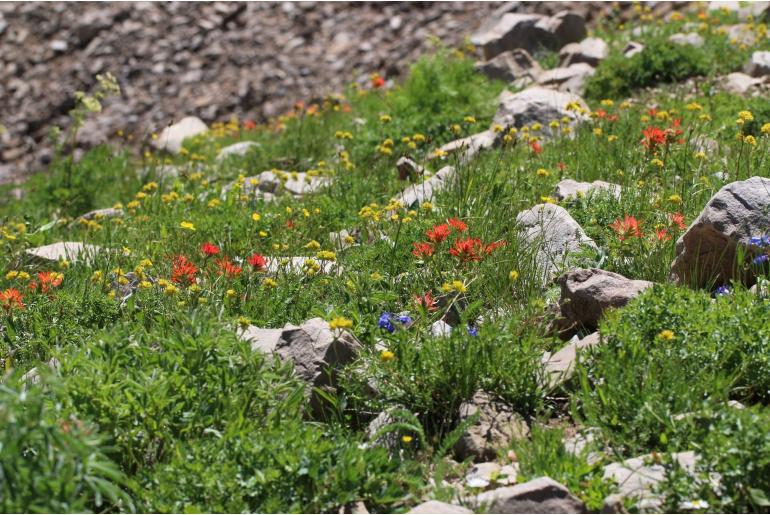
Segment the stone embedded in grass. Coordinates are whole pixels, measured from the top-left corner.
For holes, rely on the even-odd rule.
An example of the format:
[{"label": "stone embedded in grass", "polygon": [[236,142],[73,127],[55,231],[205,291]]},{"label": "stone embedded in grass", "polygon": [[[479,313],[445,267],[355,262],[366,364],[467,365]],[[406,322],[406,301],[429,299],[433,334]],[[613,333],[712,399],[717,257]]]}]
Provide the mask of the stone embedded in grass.
[{"label": "stone embedded in grass", "polygon": [[[493,130],[489,130],[446,143],[439,149],[439,153],[450,155],[459,154],[459,159],[460,163],[467,163],[480,152],[493,147],[497,141],[497,135]],[[433,159],[437,158],[434,155]]]},{"label": "stone embedded in grass", "polygon": [[754,51],[749,62],[746,66],[745,70],[747,74],[753,77],[762,77],[770,75],[770,51]]},{"label": "stone embedded in grass", "polygon": [[342,267],[335,261],[326,260],[309,257],[296,256],[294,257],[267,257],[266,271],[275,274],[281,272],[303,275],[307,273],[311,269],[316,271],[312,273],[330,274],[333,273],[342,274]]},{"label": "stone embedded in grass", "polygon": [[435,193],[443,190],[449,187],[456,177],[455,167],[447,166],[440,170],[434,175],[421,183],[412,185],[408,187],[401,193],[394,198],[401,203],[407,209],[418,207],[424,202],[433,200]]},{"label": "stone embedded in grass", "polygon": [[745,94],[750,91],[757,91],[759,90],[758,86],[764,83],[763,78],[755,78],[740,72],[733,72],[722,78],[721,84],[725,91],[736,94]]},{"label": "stone embedded in grass", "polygon": [[621,187],[618,185],[599,180],[593,181],[592,183],[584,182],[580,182],[570,179],[564,179],[558,183],[554,191],[554,198],[560,201],[595,192],[600,192],[604,191],[608,192],[614,197],[619,198],[621,193]]},{"label": "stone embedded in grass", "polygon": [[584,513],[586,506],[563,485],[548,477],[540,477],[519,485],[504,487],[482,493],[476,496],[472,504],[480,508],[485,508],[485,513]]},{"label": "stone embedded in grass", "polygon": [[574,338],[569,343],[553,354],[545,353],[543,359],[545,373],[546,385],[548,388],[552,389],[569,381],[573,376],[578,356],[578,352],[583,349],[591,348],[601,343],[599,332],[595,332],[581,339]]},{"label": "stone embedded in grass", "polygon": [[425,169],[420,165],[408,157],[402,156],[404,157],[399,158],[396,165],[399,180],[406,180],[409,178],[413,178],[424,175]]},{"label": "stone embedded in grass", "polygon": [[449,337],[452,331],[452,327],[448,323],[443,320],[436,320],[431,326],[431,335],[435,337]]},{"label": "stone embedded in grass", "polygon": [[626,44],[626,45],[622,53],[626,58],[630,58],[644,50],[644,45],[640,43],[631,41]]},{"label": "stone embedded in grass", "polygon": [[406,513],[411,514],[431,515],[435,514],[439,515],[448,514],[470,514],[475,513],[471,510],[457,505],[449,504],[441,501],[433,500],[423,502],[423,503],[413,508]]},{"label": "stone embedded in grass", "polygon": [[593,67],[595,67],[608,56],[609,51],[608,46],[601,38],[587,38],[577,43],[571,43],[564,46],[559,53],[561,67],[566,67],[578,63],[585,63]]},{"label": "stone embedded in grass", "polygon": [[175,154],[180,152],[184,140],[206,132],[208,128],[204,122],[198,118],[193,116],[188,116],[176,123],[168,126],[164,128],[153,143],[156,149],[160,150],[164,150]]},{"label": "stone embedded in grass", "polygon": [[560,91],[582,94],[588,79],[595,74],[595,70],[591,65],[581,62],[564,67],[548,70],[541,73],[537,80],[539,85],[556,88]]},{"label": "stone embedded in grass", "polygon": [[539,204],[528,210],[522,212],[517,215],[516,222],[519,227],[519,235],[524,245],[534,249],[535,259],[537,267],[536,273],[540,283],[545,286],[552,279],[552,275],[577,263],[578,254],[586,250],[593,252],[598,252],[598,247],[585,233],[582,228],[569,214],[564,208],[553,204]]},{"label": "stone embedded in grass", "polygon": [[[242,183],[241,194],[258,196],[271,199],[276,195],[286,192],[297,197],[318,191],[331,183],[331,179],[327,177],[312,175],[305,172],[265,171],[256,176],[245,178]],[[233,188],[240,181],[234,181],[224,188],[225,192]]]},{"label": "stone embedded in grass", "polygon": [[585,113],[589,112],[588,106],[580,96],[566,92],[561,92],[542,87],[533,87],[514,94],[506,90],[501,93],[498,98],[498,108],[493,121],[493,125],[499,125],[505,128],[529,126],[537,122],[546,127],[551,121],[559,121],[566,117],[570,126],[578,125],[589,118],[575,109],[568,109],[570,105],[578,107]]},{"label": "stone embedded in grass", "polygon": [[223,161],[229,157],[234,156],[246,156],[252,148],[259,147],[259,143],[252,141],[243,141],[228,146],[224,148],[218,153],[217,158],[218,161]]},{"label": "stone embedded in grass", "polygon": [[[654,492],[655,487],[666,479],[666,467],[659,462],[656,463],[653,455],[646,455],[623,461],[619,463],[613,463],[604,467],[603,479],[607,481],[612,480],[618,484],[619,492],[609,496],[605,499],[604,513],[612,513],[623,506],[623,501],[629,499],[635,501],[635,508],[644,511],[655,511],[659,509],[661,504],[661,497]],[[695,478],[695,469],[698,457],[693,451],[688,451],[670,454],[670,463],[677,463],[690,477]]]},{"label": "stone embedded in grass", "polygon": [[[295,373],[308,384],[308,388],[331,389],[336,388],[336,371],[355,360],[362,346],[353,335],[345,330],[333,330],[326,321],[320,318],[314,318],[304,322],[298,326],[287,324],[282,329],[267,329],[250,326],[238,330],[238,337],[250,343],[254,351],[273,354],[283,361],[291,361],[294,365]],[[323,411],[323,399],[315,392],[310,392],[311,410],[317,415]]]},{"label": "stone embedded in grass", "polygon": [[464,402],[460,407],[460,423],[477,413],[479,417],[478,421],[470,427],[466,431],[455,444],[453,450],[458,459],[463,460],[470,458],[478,462],[494,460],[497,454],[497,450],[508,445],[513,441],[526,437],[530,430],[522,417],[513,411],[511,407],[500,401],[496,400],[489,394],[482,391],[477,391],[469,402]]},{"label": "stone embedded in grass", "polygon": [[551,17],[533,14],[505,13],[498,19],[492,20],[476,32],[471,39],[472,43],[481,48],[485,59],[489,60],[506,51],[522,48],[530,52],[537,51],[544,47],[553,50],[557,50],[566,44],[582,40],[586,35],[585,19],[577,14],[563,11]]},{"label": "stone embedded in grass", "polygon": [[724,26],[728,40],[732,42],[733,41],[740,45],[753,46],[756,42],[756,37],[752,29],[746,24],[736,24],[734,25]]},{"label": "stone embedded in grass", "polygon": [[692,33],[678,33],[671,35],[668,39],[669,42],[680,45],[688,46],[692,46],[698,48],[704,46],[704,41],[703,37],[696,33],[690,32]]},{"label": "stone embedded in grass", "polygon": [[744,21],[750,19],[760,19],[764,18],[770,9],[770,2],[766,1],[753,1],[749,2],[735,1],[708,1],[708,9],[711,11],[719,11],[726,10],[732,14],[736,15],[738,19]]},{"label": "stone embedded in grass", "polygon": [[542,68],[529,52],[521,48],[516,49],[504,52],[485,62],[476,63],[475,67],[477,71],[494,80],[501,80],[510,83],[514,81],[524,81],[535,82],[542,71]]},{"label": "stone embedded in grass", "polygon": [[[19,381],[24,391],[29,386],[40,384],[41,379],[41,373],[38,369],[38,367],[34,367],[21,376],[20,381]],[[58,359],[54,357],[47,362],[45,366],[52,372],[56,372],[61,368],[61,363]]]},{"label": "stone embedded in grass", "polygon": [[624,306],[631,300],[654,283],[647,281],[629,279],[619,274],[599,269],[579,269],[571,271],[561,276],[558,280],[561,287],[561,294],[559,305],[562,315],[577,327],[581,326],[595,330],[605,310]]},{"label": "stone embedded in grass", "polygon": [[59,261],[66,260],[73,263],[78,262],[89,262],[93,260],[98,253],[102,251],[101,247],[80,242],[59,242],[26,250],[26,255],[36,260],[51,263],[58,263]]},{"label": "stone embedded in grass", "polygon": [[749,261],[755,249],[750,246],[750,238],[767,234],[770,229],[770,178],[754,177],[747,180],[734,182],[724,186],[711,198],[700,214],[676,243],[676,257],[671,267],[672,276],[681,284],[705,287],[715,284],[726,284],[733,280],[738,280],[750,286],[755,282],[755,274],[753,269],[736,262],[739,246]]},{"label": "stone embedded in grass", "polygon": [[73,225],[77,223],[93,220],[97,221],[106,218],[118,218],[124,216],[124,210],[117,208],[102,208],[104,209],[99,209],[88,212],[78,217],[73,223]]}]

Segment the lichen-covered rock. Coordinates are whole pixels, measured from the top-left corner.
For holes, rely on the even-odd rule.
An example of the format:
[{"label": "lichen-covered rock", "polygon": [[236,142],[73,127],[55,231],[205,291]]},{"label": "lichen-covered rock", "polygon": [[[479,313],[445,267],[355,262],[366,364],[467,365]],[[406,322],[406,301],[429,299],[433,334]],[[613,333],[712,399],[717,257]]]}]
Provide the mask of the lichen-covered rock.
[{"label": "lichen-covered rock", "polygon": [[514,441],[525,437],[529,433],[529,429],[525,421],[506,404],[494,399],[487,392],[477,391],[471,401],[463,403],[460,408],[460,422],[478,413],[480,419],[464,433],[454,446],[455,455],[462,460],[472,457],[476,462],[490,461],[494,459],[498,449],[507,445]]},{"label": "lichen-covered rock", "polygon": [[751,286],[756,279],[751,268],[736,262],[737,250],[739,246],[745,250],[747,260],[751,259],[753,250],[750,244],[750,238],[767,234],[770,227],[770,179],[759,177],[753,177],[747,180],[730,183],[721,188],[709,201],[700,214],[676,243],[676,257],[671,268],[672,275],[680,283],[702,287],[717,284],[725,284],[732,280],[740,280]]}]

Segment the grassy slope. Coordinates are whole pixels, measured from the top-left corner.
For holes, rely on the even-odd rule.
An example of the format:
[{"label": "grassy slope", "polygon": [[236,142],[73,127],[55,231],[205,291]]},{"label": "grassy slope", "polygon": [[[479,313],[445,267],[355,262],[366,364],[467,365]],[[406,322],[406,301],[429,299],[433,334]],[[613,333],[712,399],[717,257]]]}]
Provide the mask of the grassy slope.
[{"label": "grassy slope", "polygon": [[[91,265],[62,263],[63,283],[51,293],[32,293],[20,277],[2,279],[2,287],[23,289],[25,308],[4,314],[1,355],[9,374],[0,388],[0,437],[4,447],[0,472],[17,482],[0,484],[3,511],[109,509],[155,511],[330,511],[359,499],[377,511],[401,511],[427,495],[450,499],[452,492],[428,487],[428,478],[457,473],[438,465],[452,438],[459,405],[481,387],[497,394],[536,426],[530,441],[515,444],[524,479],[545,474],[563,482],[596,509],[612,487],[601,481],[601,467],[564,453],[554,420],[599,428],[597,442],[625,458],[649,451],[700,450],[706,457],[703,474],[718,470],[725,478],[724,493],[671,475],[669,510],[682,500],[707,499],[713,510],[758,510],[768,489],[767,386],[767,303],[738,290],[734,302],[711,302],[709,293],[661,286],[605,322],[601,330],[610,342],[582,365],[577,382],[556,394],[539,389],[540,355],[562,344],[544,334],[542,316],[546,297],[534,280],[532,251],[518,242],[515,214],[545,200],[561,178],[613,181],[623,186],[623,199],[600,196],[563,204],[603,250],[586,261],[634,278],[665,282],[679,229],[670,219],[678,211],[689,223],[724,182],[712,174],[726,171],[729,181],[767,173],[767,138],[759,129],[770,117],[766,103],[713,92],[708,78],[697,91],[679,84],[641,92],[651,68],[669,65],[638,60],[613,74],[614,56],[590,87],[593,120],[570,136],[548,126],[518,132],[511,144],[485,153],[459,168],[460,181],[431,205],[389,219],[385,205],[406,184],[396,179],[395,160],[406,153],[435,171],[440,165],[427,159],[437,145],[487,128],[501,87],[474,74],[471,60],[443,50],[417,63],[405,83],[390,90],[356,90],[250,131],[238,124],[222,125],[188,144],[186,154],[170,160],[187,171],[175,180],[157,174],[162,155],[131,156],[137,144],[92,150],[70,170],[64,161],[28,184],[25,200],[4,206],[4,271],[40,272],[19,259],[24,248],[62,240],[79,240],[123,250]],[[266,361],[233,336],[238,323],[277,327],[314,317],[346,317],[365,348],[360,362],[346,371],[324,422],[303,418],[302,386],[288,367]],[[253,254],[314,256],[317,249],[333,251],[345,271],[340,277],[280,275],[272,288],[245,263],[238,278],[217,274],[218,267],[199,250],[203,242],[212,242],[233,259]],[[333,175],[334,185],[323,193],[271,203],[219,194],[225,183],[274,168]],[[447,252],[454,235],[424,262],[412,256],[412,242],[425,241],[425,231],[453,216],[465,222],[472,237],[508,243],[478,262],[462,263]],[[440,316],[415,307],[413,297],[457,281],[465,284],[463,320],[485,319],[474,338],[460,326],[449,339],[428,337],[430,322]],[[169,279],[174,255],[186,255],[200,267],[200,289],[149,287],[120,307],[110,295],[112,281],[133,270],[153,278]],[[367,418],[398,404],[413,413],[398,430],[408,437],[396,458],[362,443]],[[716,57],[732,46],[718,30],[704,32],[708,45],[692,54],[693,70],[710,76],[732,70]],[[668,127],[681,119],[682,140],[653,155],[639,143],[646,126]],[[128,210],[125,219],[69,227],[73,215],[119,202]],[[328,233],[356,227],[388,238],[341,251],[334,248]],[[20,396],[20,374],[56,356],[62,370]],[[381,312],[411,311],[416,326],[391,335],[376,327]],[[628,214],[640,219],[645,236],[621,241],[608,225]],[[243,139],[261,143],[250,155],[216,164],[217,149]],[[661,41],[688,19],[650,28],[644,42],[678,54]],[[757,146],[738,140],[737,112],[749,109],[755,118],[741,129],[756,136]],[[699,154],[694,142],[705,136],[720,142],[720,151]],[[539,155],[531,151],[526,139],[552,132]],[[396,359],[384,362],[374,345],[381,338]],[[755,406],[742,412],[725,407],[729,398]],[[605,88],[622,95],[633,89],[634,101],[595,93]],[[374,378],[381,386],[378,396],[367,395],[367,383]],[[618,48],[627,36],[614,30],[607,36]],[[676,334],[672,343],[657,337],[664,328]],[[662,228],[673,238],[660,240],[654,234]],[[676,422],[675,414],[697,413]],[[750,49],[738,49],[743,63]]]}]

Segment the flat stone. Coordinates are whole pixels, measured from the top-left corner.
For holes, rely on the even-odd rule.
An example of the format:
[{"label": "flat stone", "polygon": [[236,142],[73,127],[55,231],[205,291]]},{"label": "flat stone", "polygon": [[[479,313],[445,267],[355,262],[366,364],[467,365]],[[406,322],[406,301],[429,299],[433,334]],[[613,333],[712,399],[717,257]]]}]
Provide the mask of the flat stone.
[{"label": "flat stone", "polygon": [[467,163],[480,152],[493,147],[497,141],[497,135],[493,130],[488,130],[467,137],[452,141],[440,147],[441,151],[451,155],[455,154],[459,154],[459,163]]},{"label": "flat stone", "polygon": [[193,116],[188,116],[176,123],[164,128],[153,143],[156,149],[163,150],[176,154],[181,150],[184,140],[206,132],[208,128],[204,122],[198,118]]},{"label": "flat stone", "polygon": [[504,514],[519,513],[541,514],[552,513],[583,513],[586,508],[583,502],[576,497],[563,485],[547,477],[540,477],[519,485],[504,487],[482,493],[476,496],[473,505],[484,509],[488,513],[500,513]]},{"label": "flat stone", "polygon": [[637,54],[642,52],[644,49],[644,45],[640,43],[631,41],[632,42],[628,42],[623,51],[623,55],[627,58],[630,58]]},{"label": "flat stone", "polygon": [[593,181],[592,183],[584,182],[580,182],[570,179],[564,179],[558,183],[554,191],[554,198],[560,201],[580,196],[585,196],[593,192],[608,192],[614,197],[619,198],[621,194],[621,187],[618,185],[599,180]]},{"label": "flat stone", "polygon": [[593,67],[598,66],[600,62],[607,58],[609,51],[608,45],[601,38],[587,38],[578,43],[571,43],[563,47],[559,52],[560,62],[560,66],[565,67],[578,63],[585,63]]},{"label": "flat stone", "polygon": [[435,500],[427,501],[413,508],[406,513],[413,514],[433,515],[450,514],[472,514],[473,511],[463,507]]},{"label": "flat stone", "polygon": [[542,87],[533,87],[517,93],[512,93],[506,90],[501,93],[498,98],[498,109],[493,121],[493,125],[499,125],[507,128],[514,127],[519,128],[537,123],[546,126],[552,121],[559,121],[565,117],[570,120],[569,125],[574,127],[588,119],[585,115],[579,113],[574,110],[568,110],[567,106],[573,103],[588,112],[588,106],[580,96],[567,92],[562,92]]},{"label": "flat stone", "polygon": [[759,85],[763,83],[763,78],[755,78],[749,75],[739,72],[735,72],[727,75],[722,81],[722,85],[725,90],[731,93],[738,94],[744,94],[752,90],[757,90]]},{"label": "flat stone", "polygon": [[601,343],[599,332],[595,332],[581,339],[574,337],[569,343],[553,354],[547,353],[543,357],[546,382],[546,386],[551,389],[567,382],[573,377],[579,351],[583,349],[591,348]]},{"label": "flat stone", "polygon": [[231,156],[243,156],[249,153],[252,148],[256,148],[260,146],[259,143],[252,141],[245,141],[236,143],[223,148],[217,156],[217,161],[222,161]]},{"label": "flat stone", "polygon": [[698,48],[703,46],[704,42],[703,37],[696,33],[690,32],[692,33],[677,33],[672,35],[667,39],[672,43],[685,46],[692,46]]},{"label": "flat stone", "polygon": [[582,62],[573,64],[567,67],[553,69],[545,71],[539,75],[537,83],[543,86],[553,87],[559,90],[580,95],[584,91],[587,79],[595,74],[595,70],[591,65]]},{"label": "flat stone", "polygon": [[59,242],[26,250],[26,255],[32,258],[50,263],[56,263],[65,259],[72,263],[79,262],[90,262],[102,250],[101,247],[80,242]]},{"label": "flat stone", "polygon": [[432,201],[437,193],[448,188],[454,181],[456,177],[455,167],[447,166],[440,170],[434,175],[421,183],[415,184],[408,187],[401,193],[394,198],[403,204],[406,209],[418,206],[427,201]]},{"label": "flat stone", "polygon": [[104,209],[99,209],[88,212],[78,217],[73,223],[78,223],[82,221],[87,221],[94,220],[98,221],[107,218],[118,218],[124,216],[124,210],[117,208],[102,208]]}]

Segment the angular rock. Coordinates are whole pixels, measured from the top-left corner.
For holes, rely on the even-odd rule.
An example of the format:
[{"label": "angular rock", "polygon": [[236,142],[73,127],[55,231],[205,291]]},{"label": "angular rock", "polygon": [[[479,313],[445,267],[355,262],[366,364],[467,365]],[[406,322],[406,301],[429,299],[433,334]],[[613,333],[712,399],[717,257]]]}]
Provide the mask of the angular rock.
[{"label": "angular rock", "polygon": [[498,96],[498,109],[493,121],[493,125],[500,125],[506,128],[514,127],[518,128],[538,122],[546,127],[549,122],[567,117],[570,121],[571,127],[585,121],[587,117],[573,109],[567,109],[568,105],[575,104],[589,113],[588,106],[582,98],[572,93],[560,92],[541,87],[532,87],[515,94],[505,90]]},{"label": "angular rock", "polygon": [[[623,499],[632,499],[636,501],[636,507],[641,510],[649,511],[659,509],[661,500],[652,490],[666,478],[666,468],[661,464],[653,463],[653,455],[646,455],[605,466],[603,477],[604,481],[613,480],[618,484],[619,492],[608,496],[605,500],[605,512],[616,512],[618,506],[623,506]],[[692,451],[670,454],[670,460],[679,464],[689,475],[694,476],[698,456]]]},{"label": "angular rock", "polygon": [[497,135],[493,130],[488,130],[467,137],[452,141],[440,147],[441,151],[451,155],[456,154],[460,155],[459,159],[460,163],[467,163],[481,151],[493,147],[497,141]]},{"label": "angular rock", "polygon": [[585,63],[593,67],[595,67],[608,56],[609,50],[608,46],[601,38],[587,38],[578,43],[571,43],[563,47],[559,53],[561,67],[567,67],[573,64],[580,63]]},{"label": "angular rock", "polygon": [[[238,337],[249,342],[255,351],[274,354],[282,361],[293,361],[295,373],[308,384],[308,388],[333,389],[336,385],[336,371],[355,360],[360,352],[361,345],[353,335],[344,330],[332,330],[327,322],[320,318],[314,318],[304,322],[298,326],[287,324],[281,329],[262,329],[252,326],[239,330]],[[317,414],[322,411],[323,399],[312,391],[310,398],[312,411]]]},{"label": "angular rock", "polygon": [[252,141],[243,141],[228,146],[222,149],[217,156],[217,161],[222,161],[231,156],[245,156],[252,148],[259,147],[259,143]]},{"label": "angular rock", "polygon": [[26,255],[36,260],[38,260],[49,263],[56,263],[65,259],[73,263],[81,261],[86,262],[92,261],[97,254],[101,251],[101,247],[80,242],[59,242],[26,250]]},{"label": "angular rock", "polygon": [[770,75],[770,51],[754,51],[749,62],[746,66],[745,70],[747,74],[753,77],[762,77]]},{"label": "angular rock", "polygon": [[452,331],[452,327],[448,323],[443,320],[436,320],[431,326],[431,335],[435,337],[449,337]]},{"label": "angular rock", "polygon": [[498,449],[507,445],[512,441],[526,437],[529,432],[529,428],[524,420],[507,405],[494,399],[487,392],[477,391],[471,401],[463,403],[460,408],[460,423],[478,412],[479,416],[478,421],[466,431],[454,446],[454,453],[461,461],[471,457],[478,462],[494,460]]},{"label": "angular rock", "polygon": [[412,514],[435,515],[450,514],[472,514],[473,511],[463,507],[435,500],[427,501],[413,508],[406,513]]},{"label": "angular rock", "polygon": [[427,201],[432,201],[436,193],[449,187],[457,176],[454,167],[450,166],[446,166],[440,170],[434,175],[421,183],[412,185],[407,188],[395,198],[402,203],[406,209],[418,206]]},{"label": "angular rock", "polygon": [[744,94],[753,89],[757,89],[763,82],[763,78],[755,78],[740,72],[734,72],[723,78],[722,83],[723,88],[730,93],[739,94]]},{"label": "angular rock", "polygon": [[573,375],[578,356],[580,350],[593,347],[601,343],[599,332],[595,332],[581,339],[574,338],[569,343],[554,354],[547,353],[543,356],[546,385],[550,390],[569,381]]},{"label": "angular rock", "polygon": [[580,95],[584,90],[587,79],[595,74],[595,69],[590,65],[586,63],[576,63],[567,67],[551,69],[540,74],[538,78],[538,84],[559,89],[559,90]]},{"label": "angular rock", "polygon": [[755,276],[750,266],[744,268],[743,263],[736,263],[736,254],[739,245],[746,250],[746,259],[750,260],[755,249],[750,246],[750,238],[767,234],[770,227],[770,179],[759,177],[753,177],[747,180],[730,183],[721,188],[709,201],[703,210],[676,243],[676,256],[671,268],[672,275],[679,283],[702,287],[706,287],[712,284],[727,284],[732,280],[739,280],[750,286],[755,282]]},{"label": "angular rock", "polygon": [[482,493],[476,496],[473,505],[484,508],[486,513],[583,513],[586,508],[583,502],[578,499],[563,485],[547,477],[540,477],[519,485],[504,487]]},{"label": "angular rock", "polygon": [[691,32],[689,33],[678,33],[671,35],[668,39],[668,41],[679,45],[688,46],[692,46],[698,48],[703,46],[704,42],[703,37],[696,33]]},{"label": "angular rock", "polygon": [[179,153],[182,147],[184,140],[205,132],[209,129],[204,122],[198,118],[193,116],[188,116],[176,123],[168,126],[164,128],[153,143],[156,149],[163,150],[173,153]]},{"label": "angular rock", "polygon": [[396,164],[399,180],[406,180],[411,177],[421,176],[425,173],[425,169],[420,165],[406,156],[399,158]]},{"label": "angular rock", "polygon": [[550,282],[552,274],[577,263],[573,255],[587,249],[595,252],[599,250],[594,242],[585,233],[582,228],[569,214],[563,207],[550,204],[540,204],[518,214],[516,220],[519,227],[519,235],[524,243],[536,249],[535,254],[540,282],[544,285]]},{"label": "angular rock", "polygon": [[625,306],[630,300],[654,284],[648,281],[628,279],[619,274],[599,269],[578,269],[569,272],[560,277],[558,281],[561,287],[561,294],[559,305],[562,315],[568,320],[577,325],[595,329],[605,310]]},{"label": "angular rock", "polygon": [[476,64],[476,70],[494,80],[500,80],[510,82],[521,79],[528,79],[534,82],[542,71],[542,69],[537,61],[524,49],[520,48],[504,52],[498,55],[486,62]]},{"label": "angular rock", "polygon": [[554,191],[554,198],[560,201],[570,198],[586,195],[592,192],[598,192],[607,191],[615,197],[619,199],[621,192],[621,187],[618,185],[599,180],[593,181],[592,183],[584,182],[580,182],[570,179],[564,179],[558,183]]},{"label": "angular rock", "polygon": [[640,43],[634,42],[632,41],[627,43],[627,44],[623,51],[623,55],[627,58],[633,57],[635,55],[643,51],[645,46]]},{"label": "angular rock", "polygon": [[104,208],[91,211],[80,216],[72,224],[78,223],[82,221],[99,220],[106,218],[118,218],[124,216],[124,210],[117,208]]},{"label": "angular rock", "polygon": [[494,462],[482,462],[473,466],[466,475],[465,480],[465,485],[472,488],[485,488],[491,484],[494,478],[501,471],[501,466]]},{"label": "angular rock", "polygon": [[489,60],[506,51],[521,48],[531,52],[544,48],[556,50],[568,43],[579,41],[584,38],[586,34],[585,20],[582,16],[564,11],[550,17],[533,14],[505,13],[494,25],[487,25],[472,36],[471,40],[474,45],[481,47],[485,59]]}]

